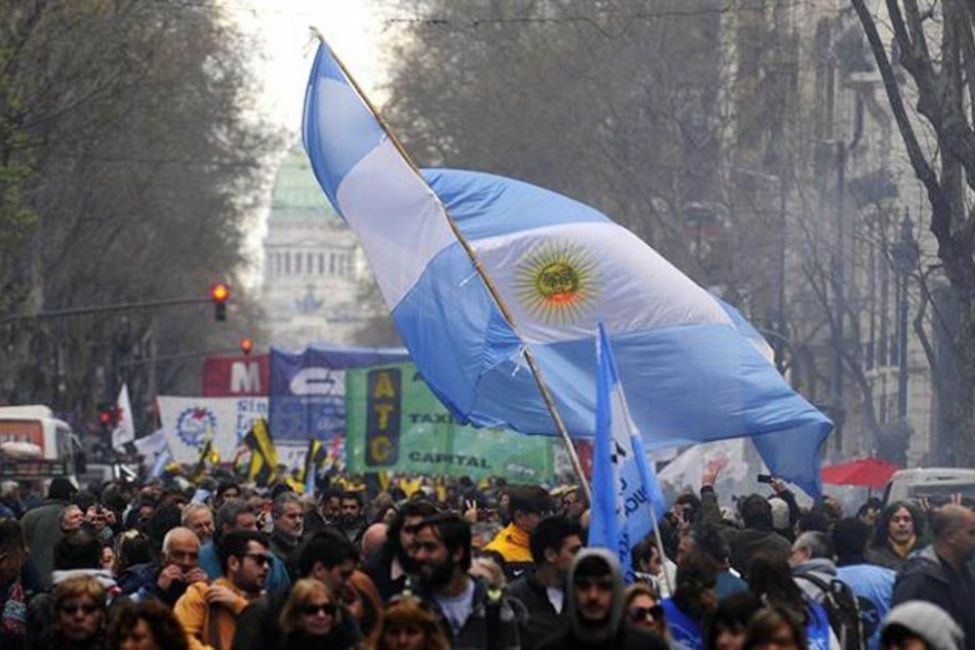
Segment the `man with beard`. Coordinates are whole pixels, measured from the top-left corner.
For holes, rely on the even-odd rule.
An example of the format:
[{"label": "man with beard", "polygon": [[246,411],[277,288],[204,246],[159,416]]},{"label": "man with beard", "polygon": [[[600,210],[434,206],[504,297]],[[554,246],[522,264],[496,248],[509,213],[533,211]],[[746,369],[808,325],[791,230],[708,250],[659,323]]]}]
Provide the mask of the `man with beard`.
[{"label": "man with beard", "polygon": [[400,510],[387,531],[385,543],[378,553],[367,562],[363,569],[373,581],[384,601],[388,601],[391,597],[402,592],[408,575],[415,573],[416,567],[410,554],[415,535],[415,527],[426,518],[437,514],[438,510],[435,505],[427,501],[408,501]]},{"label": "man with beard", "polygon": [[172,608],[190,584],[208,581],[207,575],[198,565],[200,543],[194,532],[188,528],[177,527],[170,530],[166,535],[163,542],[161,562],[132,567],[128,574],[130,578],[121,583],[123,594],[130,594],[131,601],[138,602],[151,598],[155,598]]},{"label": "man with beard", "polygon": [[363,501],[362,494],[358,492],[347,491],[342,494],[341,499],[341,513],[338,527],[349,540],[354,542],[358,540],[365,526],[365,522],[363,512]]},{"label": "man with beard", "polygon": [[577,554],[569,573],[566,609],[570,624],[565,630],[550,637],[538,646],[539,650],[571,650],[577,648],[615,650],[667,650],[667,644],[654,634],[625,624],[623,614],[623,582],[621,570],[616,556],[604,549],[584,549]]},{"label": "man with beard", "polygon": [[468,574],[471,564],[471,531],[468,523],[455,514],[442,514],[424,519],[415,528],[413,560],[417,563],[422,598],[438,616],[440,623],[454,650],[491,648],[495,650],[522,648],[522,629],[527,617],[524,607],[517,601],[506,598],[500,590],[493,589]]},{"label": "man with beard", "polygon": [[274,554],[283,560],[292,579],[296,576],[295,561],[295,555],[303,533],[303,508],[299,496],[293,492],[282,492],[273,501],[271,515],[272,513],[273,530],[270,537],[271,549]]},{"label": "man with beard", "polygon": [[221,543],[221,560],[223,575],[211,584],[196,582],[188,587],[185,593],[177,602],[172,612],[185,630],[190,650],[231,650],[238,617],[250,603],[260,596],[267,578],[270,564],[269,542],[264,534],[251,530],[238,530],[226,534]]}]

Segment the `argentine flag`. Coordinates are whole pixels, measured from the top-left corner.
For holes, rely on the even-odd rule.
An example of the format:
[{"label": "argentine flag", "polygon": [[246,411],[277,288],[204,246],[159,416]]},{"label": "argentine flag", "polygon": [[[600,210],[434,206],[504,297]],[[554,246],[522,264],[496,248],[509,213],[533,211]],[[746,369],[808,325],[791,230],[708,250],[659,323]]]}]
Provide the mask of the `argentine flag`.
[{"label": "argentine flag", "polygon": [[[675,446],[739,436],[751,436],[771,471],[814,495],[819,492],[819,454],[832,423],[784,382],[734,312],[693,282],[641,240],[594,209],[563,196],[522,182],[477,172],[438,169],[418,171],[404,158],[323,42],[317,53],[305,97],[303,141],[316,177],[333,205],[357,234],[400,333],[425,381],[458,420],[480,426],[506,426],[526,433],[555,435],[555,427],[523,355],[530,347],[570,434],[591,438],[595,433],[595,334],[597,322],[603,322],[616,354],[619,376],[629,393],[632,417],[649,447]],[[481,278],[457,234],[462,234],[510,311],[509,322]]]},{"label": "argentine flag", "polygon": [[590,546],[604,547],[618,554],[627,582],[632,582],[634,578],[631,562],[631,548],[653,531],[653,516],[660,517],[665,511],[664,499],[652,470],[648,467],[641,439],[628,410],[623,388],[620,383],[608,337],[603,326],[599,323],[597,341],[596,411],[596,432],[593,456],[592,483],[592,505],[588,542]]}]

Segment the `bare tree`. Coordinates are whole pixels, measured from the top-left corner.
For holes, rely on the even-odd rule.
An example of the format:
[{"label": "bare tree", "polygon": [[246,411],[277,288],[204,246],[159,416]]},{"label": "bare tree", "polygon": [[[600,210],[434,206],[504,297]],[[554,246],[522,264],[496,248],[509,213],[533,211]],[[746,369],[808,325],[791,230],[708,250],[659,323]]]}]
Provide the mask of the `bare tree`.
[{"label": "bare tree", "polygon": [[[960,0],[942,0],[922,9],[915,0],[885,0],[883,21],[890,24],[898,57],[894,62],[878,30],[878,21],[863,0],[851,0],[882,76],[887,98],[914,172],[923,185],[931,208],[930,229],[936,240],[941,269],[950,286],[956,307],[947,332],[953,342],[951,359],[944,359],[957,383],[952,400],[940,403],[949,427],[957,436],[954,461],[969,466],[975,459],[975,442],[971,433],[975,428],[975,314],[972,307],[975,293],[975,211],[971,197],[975,187],[975,128],[972,111],[975,106],[975,6]],[[899,84],[893,63],[901,64],[913,83]],[[916,99],[917,118],[909,114],[904,103]]]}]

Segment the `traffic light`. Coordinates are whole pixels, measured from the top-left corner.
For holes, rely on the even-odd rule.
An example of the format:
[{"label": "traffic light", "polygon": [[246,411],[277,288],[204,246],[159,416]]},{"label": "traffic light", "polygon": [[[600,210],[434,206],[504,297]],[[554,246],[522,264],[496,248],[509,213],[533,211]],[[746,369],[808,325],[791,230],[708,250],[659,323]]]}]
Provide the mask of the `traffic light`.
[{"label": "traffic light", "polygon": [[253,349],[253,340],[247,337],[245,337],[240,340],[239,345],[241,350],[244,355],[249,355]]},{"label": "traffic light", "polygon": [[98,422],[103,433],[107,434],[112,430],[117,422],[117,414],[115,406],[113,404],[105,403],[99,403],[97,406],[97,412]]},{"label": "traffic light", "polygon": [[215,321],[226,321],[226,303],[230,295],[229,285],[219,282],[212,285],[210,292],[210,296],[211,300],[214,304]]}]

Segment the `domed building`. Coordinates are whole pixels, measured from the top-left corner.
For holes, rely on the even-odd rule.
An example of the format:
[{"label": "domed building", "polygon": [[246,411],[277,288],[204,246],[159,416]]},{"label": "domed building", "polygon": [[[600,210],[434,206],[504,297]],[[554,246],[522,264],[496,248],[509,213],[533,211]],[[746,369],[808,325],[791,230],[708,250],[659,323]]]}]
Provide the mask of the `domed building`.
[{"label": "domed building", "polygon": [[278,173],[274,187],[266,237],[263,242],[264,258],[263,291],[266,325],[271,345],[288,348],[301,348],[311,343],[352,344],[356,333],[364,324],[367,312],[363,309],[359,294],[369,272],[364,257],[353,232],[336,213],[319,187],[303,149],[298,145],[287,154]]}]

